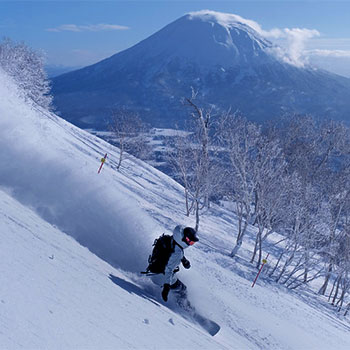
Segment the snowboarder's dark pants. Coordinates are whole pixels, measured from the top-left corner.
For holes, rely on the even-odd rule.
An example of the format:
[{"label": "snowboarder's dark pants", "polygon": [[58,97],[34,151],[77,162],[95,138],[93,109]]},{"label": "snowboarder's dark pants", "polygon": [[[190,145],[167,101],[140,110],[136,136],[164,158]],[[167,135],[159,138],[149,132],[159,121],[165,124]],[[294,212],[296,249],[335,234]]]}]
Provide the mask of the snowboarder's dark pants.
[{"label": "snowboarder's dark pants", "polygon": [[173,284],[170,287],[171,290],[175,292],[178,305],[182,308],[189,311],[193,309],[190,303],[187,298],[187,288],[178,278],[177,281]]}]

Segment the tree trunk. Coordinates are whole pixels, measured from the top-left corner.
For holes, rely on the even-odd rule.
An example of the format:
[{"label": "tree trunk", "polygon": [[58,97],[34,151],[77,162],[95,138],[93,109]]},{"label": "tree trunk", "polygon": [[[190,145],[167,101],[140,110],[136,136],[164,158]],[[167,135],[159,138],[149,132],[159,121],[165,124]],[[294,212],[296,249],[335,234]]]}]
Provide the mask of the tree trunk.
[{"label": "tree trunk", "polygon": [[196,223],[195,230],[198,231],[199,227],[200,216],[199,215],[199,203],[197,199],[195,202],[196,221]]},{"label": "tree trunk", "polygon": [[253,263],[254,262],[258,247],[259,233],[257,233],[255,243],[254,249],[252,257],[250,261],[250,263]]},{"label": "tree trunk", "polygon": [[234,257],[236,255],[242,244],[244,235],[245,235],[246,230],[248,226],[247,220],[246,222],[245,220],[244,226],[245,227],[241,228],[238,234],[236,242],[236,246],[233,249],[230,254],[230,257]]},{"label": "tree trunk", "polygon": [[304,278],[304,283],[306,283],[308,279],[309,265],[308,267],[309,261],[309,254],[307,250],[305,253],[305,263]]},{"label": "tree trunk", "polygon": [[294,258],[295,253],[297,248],[297,247],[295,244],[293,252],[291,254],[287,259],[280,273],[276,279],[275,282],[279,282],[279,281],[282,277],[287,268],[291,263]]},{"label": "tree trunk", "polygon": [[341,277],[338,277],[336,287],[335,293],[331,304],[334,305],[338,295],[340,283],[341,281]]},{"label": "tree trunk", "polygon": [[337,284],[337,279],[335,279],[335,280],[332,287],[331,291],[328,298],[328,302],[330,302],[333,292],[335,288],[336,282]]},{"label": "tree trunk", "polygon": [[186,187],[185,188],[185,194],[186,210],[186,216],[189,217],[190,213],[189,203],[188,196],[188,191]]},{"label": "tree trunk", "polygon": [[259,269],[261,264],[262,258],[262,232],[260,235],[259,233],[258,249],[259,252],[257,266],[255,266]]},{"label": "tree trunk", "polygon": [[285,253],[283,250],[279,257],[274,267],[269,275],[269,277],[272,277],[273,275],[277,269],[281,260]]},{"label": "tree trunk", "polygon": [[346,293],[346,289],[344,288],[343,287],[342,292],[340,298],[339,298],[337,303],[336,306],[338,306],[338,312],[340,312],[342,308],[344,300],[345,295]]},{"label": "tree trunk", "polygon": [[122,145],[120,146],[119,159],[116,169],[119,170],[120,167],[122,162],[123,156],[123,147]]},{"label": "tree trunk", "polygon": [[230,254],[230,257],[235,257],[235,256],[238,252],[242,244],[243,238],[243,236],[241,236],[237,241],[236,245],[233,249]]},{"label": "tree trunk", "polygon": [[349,302],[346,308],[346,310],[344,314],[344,316],[348,316],[347,315],[350,309],[350,302]]},{"label": "tree trunk", "polygon": [[331,277],[331,273],[333,268],[333,264],[331,261],[330,264],[329,263],[327,274],[326,274],[324,282],[320,289],[319,288],[318,294],[323,295],[325,295],[328,285],[330,277]]}]

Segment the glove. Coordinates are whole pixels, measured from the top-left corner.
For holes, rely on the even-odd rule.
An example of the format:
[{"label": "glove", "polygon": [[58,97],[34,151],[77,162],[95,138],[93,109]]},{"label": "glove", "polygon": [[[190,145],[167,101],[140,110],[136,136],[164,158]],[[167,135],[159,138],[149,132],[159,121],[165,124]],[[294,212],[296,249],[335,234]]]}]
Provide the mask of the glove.
[{"label": "glove", "polygon": [[181,260],[183,265],[185,269],[189,269],[191,266],[190,261],[188,260],[184,257],[183,256],[182,260]]},{"label": "glove", "polygon": [[164,284],[162,293],[162,297],[165,302],[167,302],[168,298],[168,294],[170,290],[170,285],[168,284]]}]

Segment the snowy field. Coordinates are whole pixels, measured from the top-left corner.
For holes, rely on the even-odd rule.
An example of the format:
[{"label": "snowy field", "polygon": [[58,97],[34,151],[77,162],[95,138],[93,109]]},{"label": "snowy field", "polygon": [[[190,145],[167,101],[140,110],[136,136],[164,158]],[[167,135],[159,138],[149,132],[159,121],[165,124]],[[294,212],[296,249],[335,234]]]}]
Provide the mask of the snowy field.
[{"label": "snowy field", "polygon": [[[200,328],[169,309],[159,299],[160,290],[145,277],[139,276],[139,271],[145,269],[153,240],[163,232],[170,232],[176,224],[194,225],[194,218],[184,216],[183,188],[174,181],[145,163],[135,159],[127,159],[118,173],[115,169],[117,158],[117,149],[98,138],[33,105],[24,103],[12,82],[0,71],[0,242],[1,251],[0,274],[0,349],[297,349],[350,349],[350,320],[338,318],[321,298],[309,292],[293,292],[270,282],[263,274],[253,289],[251,285],[257,271],[249,262],[250,241],[244,244],[237,258],[233,260],[227,256],[235,242],[235,221],[225,209],[215,207],[201,220],[200,242],[185,252],[192,265],[189,271],[180,271],[179,278],[187,285],[190,299],[199,311],[221,325],[221,331],[213,338]],[[101,158],[107,151],[108,157],[101,173],[97,174]]]}]

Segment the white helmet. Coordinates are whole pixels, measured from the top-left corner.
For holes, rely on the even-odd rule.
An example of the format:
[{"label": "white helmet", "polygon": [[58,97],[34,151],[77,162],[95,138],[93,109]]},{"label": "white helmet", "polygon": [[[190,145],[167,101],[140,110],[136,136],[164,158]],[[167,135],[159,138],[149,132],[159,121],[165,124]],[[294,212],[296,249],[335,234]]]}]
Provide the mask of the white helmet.
[{"label": "white helmet", "polygon": [[181,246],[184,249],[191,245],[192,245],[199,240],[194,229],[190,227],[185,227],[181,225],[177,225],[179,226],[176,226],[173,232],[173,237],[177,244]]}]

